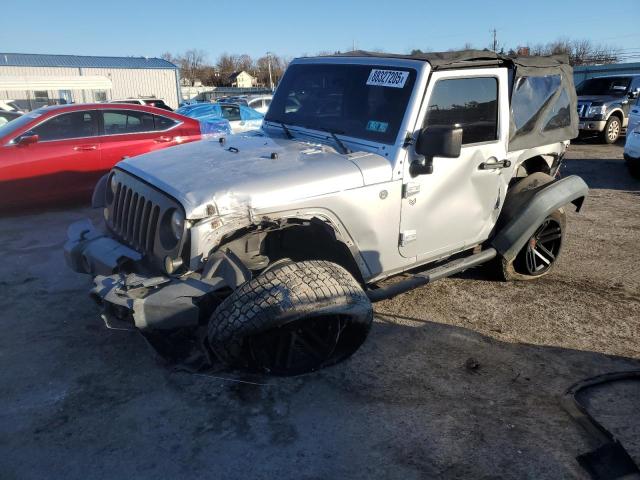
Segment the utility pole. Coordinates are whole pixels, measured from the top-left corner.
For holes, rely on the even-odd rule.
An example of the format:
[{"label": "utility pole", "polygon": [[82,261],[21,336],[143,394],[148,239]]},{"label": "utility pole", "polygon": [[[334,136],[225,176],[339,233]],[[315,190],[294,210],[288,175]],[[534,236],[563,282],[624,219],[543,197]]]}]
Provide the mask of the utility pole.
[{"label": "utility pole", "polygon": [[266,54],[268,58],[268,68],[270,87],[271,91],[273,92],[274,88],[272,76],[271,59],[272,54],[271,52],[267,52]]},{"label": "utility pole", "polygon": [[353,39],[352,42],[352,51],[355,51],[356,50],[355,43],[355,39]]},{"label": "utility pole", "polygon": [[493,38],[493,47],[492,49],[495,53],[497,50],[497,32],[495,28],[492,30]]}]

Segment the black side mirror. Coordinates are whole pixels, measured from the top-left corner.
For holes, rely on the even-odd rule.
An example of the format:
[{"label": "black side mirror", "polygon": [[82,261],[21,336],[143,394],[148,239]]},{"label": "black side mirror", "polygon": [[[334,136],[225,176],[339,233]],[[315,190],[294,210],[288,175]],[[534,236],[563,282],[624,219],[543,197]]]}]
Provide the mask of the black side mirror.
[{"label": "black side mirror", "polygon": [[460,157],[463,129],[455,124],[454,126],[435,126],[423,128],[419,133],[415,148],[416,152],[424,157],[412,162],[410,170],[412,175],[429,174],[433,173],[433,157],[455,158]]}]

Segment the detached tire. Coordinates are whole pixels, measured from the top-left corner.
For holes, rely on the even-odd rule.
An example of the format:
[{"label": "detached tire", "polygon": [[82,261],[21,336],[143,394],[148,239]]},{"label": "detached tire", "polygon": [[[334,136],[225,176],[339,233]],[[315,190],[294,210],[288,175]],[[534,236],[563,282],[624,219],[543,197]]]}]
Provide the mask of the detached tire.
[{"label": "detached tire", "polygon": [[211,316],[208,329],[208,341],[213,352],[226,364],[233,367],[241,367],[277,375],[296,375],[309,372],[344,360],[356,351],[364,341],[371,327],[373,316],[372,306],[364,291],[352,275],[339,265],[325,261],[304,261],[278,265],[242,285],[223,301]]},{"label": "detached tire", "polygon": [[616,142],[620,136],[622,125],[620,120],[617,116],[613,115],[607,120],[604,129],[601,134],[601,138],[604,143],[608,144],[612,144]]}]

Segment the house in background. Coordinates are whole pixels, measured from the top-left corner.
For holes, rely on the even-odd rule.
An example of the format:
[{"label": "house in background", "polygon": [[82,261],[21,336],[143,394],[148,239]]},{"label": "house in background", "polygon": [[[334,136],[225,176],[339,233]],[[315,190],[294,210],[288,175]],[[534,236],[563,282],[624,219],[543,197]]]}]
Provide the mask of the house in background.
[{"label": "house in background", "polygon": [[179,70],[174,64],[159,58],[135,57],[106,57],[62,55],[0,53],[0,99],[14,99],[23,108],[29,110],[52,104],[102,102],[114,99],[153,97],[161,99],[173,108],[177,108],[180,96]]},{"label": "house in background", "polygon": [[230,75],[228,80],[230,84],[230,86],[238,88],[249,88],[257,86],[257,79],[244,70],[239,72],[235,72]]}]

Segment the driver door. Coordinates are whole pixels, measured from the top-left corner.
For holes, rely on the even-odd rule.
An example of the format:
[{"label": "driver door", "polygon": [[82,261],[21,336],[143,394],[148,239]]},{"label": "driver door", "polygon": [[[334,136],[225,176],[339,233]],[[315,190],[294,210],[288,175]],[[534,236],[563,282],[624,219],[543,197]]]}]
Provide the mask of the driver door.
[{"label": "driver door", "polygon": [[[410,172],[411,157],[404,167],[404,185],[401,211],[400,254],[406,258],[415,257],[417,263],[434,260],[474,246],[487,238],[495,223],[505,196],[512,168],[501,161],[506,160],[509,123],[509,111],[506,68],[436,72],[432,74],[416,130],[431,126],[452,126],[458,124],[463,128],[462,148],[459,158],[433,157],[433,173],[412,176]],[[418,155],[413,151],[414,159]]]}]

